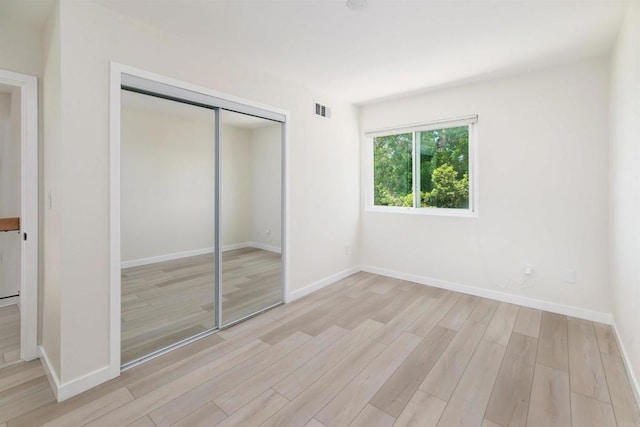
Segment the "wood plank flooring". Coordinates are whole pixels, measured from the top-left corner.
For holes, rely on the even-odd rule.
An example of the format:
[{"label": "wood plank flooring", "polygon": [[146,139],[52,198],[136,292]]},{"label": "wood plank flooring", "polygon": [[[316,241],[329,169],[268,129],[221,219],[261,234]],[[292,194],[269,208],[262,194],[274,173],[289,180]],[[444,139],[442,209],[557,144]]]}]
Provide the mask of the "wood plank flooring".
[{"label": "wood plank flooring", "polygon": [[640,415],[616,344],[609,326],[364,273],[359,273],[289,304],[282,306],[124,372],[121,376],[60,404],[55,403],[39,361],[20,364],[0,370],[0,426],[138,426],[430,426],[550,426],[575,427],[640,426]]},{"label": "wood plank flooring", "polygon": [[20,360],[20,314],[16,304],[6,306],[4,307],[0,307],[0,368],[7,365],[14,363]]},{"label": "wood plank flooring", "polygon": [[[121,359],[124,364],[215,327],[214,299],[214,254],[208,254],[136,267],[122,269],[122,288]],[[223,312],[223,324],[230,323],[281,301],[281,258],[279,254],[254,248],[244,248],[223,252],[222,298]]]}]

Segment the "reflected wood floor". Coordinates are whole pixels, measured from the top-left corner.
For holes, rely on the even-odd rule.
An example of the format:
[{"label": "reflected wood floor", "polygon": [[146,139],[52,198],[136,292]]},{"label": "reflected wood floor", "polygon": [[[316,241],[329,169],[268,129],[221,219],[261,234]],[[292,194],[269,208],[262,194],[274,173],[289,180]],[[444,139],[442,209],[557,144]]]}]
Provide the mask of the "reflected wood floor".
[{"label": "reflected wood floor", "polygon": [[210,336],[127,371],[117,378],[60,404],[53,402],[39,360],[0,370],[0,424],[8,419],[8,426],[129,426],[233,426],[472,426],[639,426],[640,416],[610,326],[360,272],[308,296]]},{"label": "reflected wood floor", "polygon": [[[214,254],[208,254],[136,267],[122,269],[121,358],[123,364],[213,328],[215,324],[214,303]],[[223,282],[222,289],[223,323],[230,323],[281,301],[281,258],[279,254],[254,248],[244,248],[223,252]]]},{"label": "reflected wood floor", "polygon": [[14,304],[0,308],[0,367],[17,362],[20,358],[20,313],[16,305]]}]

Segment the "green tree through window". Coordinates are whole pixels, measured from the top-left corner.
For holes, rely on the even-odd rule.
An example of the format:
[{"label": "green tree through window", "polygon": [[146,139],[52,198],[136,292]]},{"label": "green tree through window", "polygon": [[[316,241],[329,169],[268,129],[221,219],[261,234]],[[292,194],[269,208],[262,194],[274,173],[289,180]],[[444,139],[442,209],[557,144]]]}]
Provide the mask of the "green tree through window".
[{"label": "green tree through window", "polygon": [[375,179],[374,196],[376,205],[391,206],[413,206],[412,183],[412,157],[413,136],[410,132],[405,134],[393,135],[374,138]]},{"label": "green tree through window", "polygon": [[[374,206],[389,206],[439,208],[458,208],[465,209],[469,207],[469,126],[458,126],[446,128],[375,137],[373,141],[374,157]],[[419,173],[419,179],[414,189],[413,176]]]}]

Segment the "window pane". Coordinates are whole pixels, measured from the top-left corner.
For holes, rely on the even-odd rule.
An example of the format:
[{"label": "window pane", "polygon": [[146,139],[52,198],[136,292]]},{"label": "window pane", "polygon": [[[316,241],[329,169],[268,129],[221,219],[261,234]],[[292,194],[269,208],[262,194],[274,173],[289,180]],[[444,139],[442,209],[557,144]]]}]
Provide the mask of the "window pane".
[{"label": "window pane", "polygon": [[384,136],[374,138],[374,206],[402,206],[413,207],[412,172],[412,133],[406,133],[397,135]]},{"label": "window pane", "polygon": [[469,126],[461,126],[417,133],[420,153],[420,207],[449,208],[469,208]]}]

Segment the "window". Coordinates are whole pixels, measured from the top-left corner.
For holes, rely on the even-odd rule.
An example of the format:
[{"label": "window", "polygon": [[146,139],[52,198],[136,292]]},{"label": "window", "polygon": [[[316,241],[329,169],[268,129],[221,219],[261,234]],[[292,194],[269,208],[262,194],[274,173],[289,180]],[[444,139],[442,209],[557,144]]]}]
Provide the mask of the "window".
[{"label": "window", "polygon": [[372,139],[373,164],[371,201],[368,206],[374,210],[408,211],[418,213],[465,214],[474,213],[473,186],[473,158],[474,126],[477,120],[476,116],[469,118],[451,120],[385,131],[371,132],[367,134]]}]

